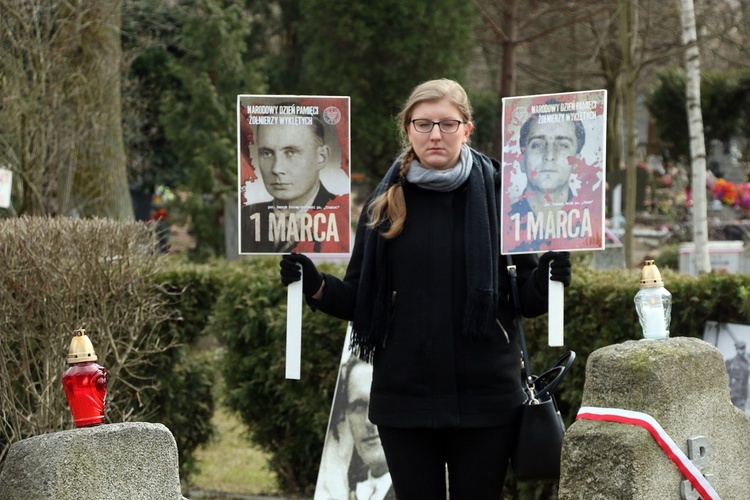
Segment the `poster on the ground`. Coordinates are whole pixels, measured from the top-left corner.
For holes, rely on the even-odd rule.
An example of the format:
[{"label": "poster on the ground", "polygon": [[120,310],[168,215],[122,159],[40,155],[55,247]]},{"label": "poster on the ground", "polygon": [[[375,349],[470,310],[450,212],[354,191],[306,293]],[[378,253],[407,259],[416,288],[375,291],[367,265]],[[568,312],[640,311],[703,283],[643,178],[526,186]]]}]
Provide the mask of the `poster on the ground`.
[{"label": "poster on the ground", "polygon": [[750,342],[750,325],[730,323],[721,323],[714,321],[707,321],[704,329],[703,340],[717,347],[723,356],[728,376],[730,399],[735,406],[750,416],[750,356],[747,351],[747,347]]},{"label": "poster on the ground", "polygon": [[280,254],[295,251],[310,254],[348,254],[350,250],[350,114],[349,97],[331,96],[237,95],[238,144],[239,254]]},{"label": "poster on the ground", "polygon": [[502,170],[503,192],[501,203],[501,249],[504,254],[534,253],[552,250],[564,251],[603,249],[605,240],[604,214],[606,139],[606,90],[587,91],[503,98],[502,145]]},{"label": "poster on the ground", "polygon": [[314,496],[314,500],[329,500],[372,499],[395,500],[390,476],[377,429],[367,418],[370,398],[370,389],[372,378],[372,365],[361,360],[350,352],[351,322],[347,329],[329,420]]}]

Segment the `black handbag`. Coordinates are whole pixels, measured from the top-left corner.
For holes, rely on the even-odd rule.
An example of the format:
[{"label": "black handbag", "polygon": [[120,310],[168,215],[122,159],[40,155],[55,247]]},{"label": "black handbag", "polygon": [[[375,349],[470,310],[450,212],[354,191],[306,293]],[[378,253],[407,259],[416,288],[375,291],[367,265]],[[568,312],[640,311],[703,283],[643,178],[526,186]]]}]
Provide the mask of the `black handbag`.
[{"label": "black handbag", "polygon": [[511,455],[511,464],[515,477],[520,481],[545,480],[559,480],[562,445],[565,427],[554,397],[554,391],[570,368],[575,358],[575,352],[567,351],[550,369],[538,376],[532,374],[524,333],[521,314],[516,269],[511,257],[507,256],[519,342],[522,356],[522,381],[527,398],[522,407],[520,424],[515,445]]}]

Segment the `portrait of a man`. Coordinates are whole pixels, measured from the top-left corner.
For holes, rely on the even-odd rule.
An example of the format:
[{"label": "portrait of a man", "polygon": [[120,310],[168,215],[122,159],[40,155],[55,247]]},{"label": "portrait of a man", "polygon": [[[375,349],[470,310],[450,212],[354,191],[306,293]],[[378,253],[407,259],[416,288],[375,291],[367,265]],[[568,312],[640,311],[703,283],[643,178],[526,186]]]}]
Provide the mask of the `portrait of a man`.
[{"label": "portrait of a man", "polygon": [[750,359],[746,352],[746,342],[739,340],[735,344],[735,355],[725,361],[729,380],[730,398],[733,404],[744,411],[747,411],[748,389],[750,381]]},{"label": "portrait of a man", "polygon": [[[294,250],[309,253],[348,253],[350,236],[348,168],[348,158],[342,158],[349,146],[340,144],[340,135],[330,117],[342,115],[325,115],[321,107],[298,101],[246,106],[246,109],[264,111],[258,114],[240,113],[245,140],[239,143],[247,165],[241,164],[241,183],[243,166],[252,170],[253,175],[240,186],[242,203],[239,211],[240,253],[285,253]],[[334,190],[325,184],[322,174],[328,169],[343,175],[342,165],[346,166],[345,185],[339,181]]]},{"label": "portrait of a man", "polygon": [[570,178],[576,164],[574,160],[580,157],[580,153],[585,143],[585,129],[580,121],[557,121],[549,123],[540,123],[538,117],[532,117],[525,122],[520,131],[520,144],[523,155],[521,169],[527,179],[527,185],[521,196],[512,206],[511,210],[515,213],[524,214],[531,211],[537,214],[554,210],[564,205],[573,198],[570,186]]},{"label": "portrait of a man", "polygon": [[747,344],[750,340],[750,325],[730,323],[721,323],[713,321],[707,321],[702,338],[707,342],[717,347],[721,352],[723,356],[728,378],[729,394],[732,404],[750,416],[750,357],[747,352]]},{"label": "portrait of a man", "polygon": [[369,406],[372,377],[372,366],[347,352],[340,369],[314,499],[319,500],[394,500],[395,497],[384,453],[376,426],[370,422],[367,415]]},{"label": "portrait of a man", "polygon": [[604,185],[605,113],[606,91],[590,91],[503,99],[503,121],[502,182],[503,195],[501,203],[502,224],[501,247],[503,253],[524,253],[559,250],[601,249],[604,245]]}]

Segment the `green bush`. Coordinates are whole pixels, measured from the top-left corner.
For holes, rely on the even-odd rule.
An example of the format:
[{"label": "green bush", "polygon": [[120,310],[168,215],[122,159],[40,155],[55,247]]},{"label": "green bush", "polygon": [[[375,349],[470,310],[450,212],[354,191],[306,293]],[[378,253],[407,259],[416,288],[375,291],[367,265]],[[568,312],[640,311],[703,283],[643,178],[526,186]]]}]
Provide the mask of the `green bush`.
[{"label": "green bush", "polygon": [[212,350],[204,350],[201,346],[211,342],[212,336],[207,327],[216,298],[220,294],[223,284],[225,265],[219,261],[209,265],[194,265],[175,259],[158,277],[161,288],[168,298],[168,306],[172,312],[173,320],[166,324],[162,332],[162,338],[173,339],[179,347],[163,357],[160,364],[149,376],[160,381],[160,386],[152,404],[159,410],[150,420],[162,423],[173,433],[178,447],[181,480],[186,481],[198,470],[194,454],[197,449],[208,442],[215,432],[210,422],[215,408],[213,388],[217,385],[217,361]]},{"label": "green bush", "polygon": [[655,258],[655,262],[659,269],[666,269],[679,270],[680,248],[680,244],[672,244],[670,245],[666,245],[660,248],[656,257]]},{"label": "green bush", "polygon": [[[285,375],[286,321],[286,289],[279,284],[277,258],[258,258],[233,267],[219,298],[209,327],[221,335],[227,346],[221,369],[227,386],[226,401],[229,407],[238,413],[248,429],[254,443],[270,454],[270,467],[277,477],[279,488],[287,492],[309,494],[314,490],[347,324],[322,313],[313,313],[305,306],[303,314],[301,380],[286,380]],[[321,265],[324,270],[331,269],[331,265]]]},{"label": "green bush", "polygon": [[[589,268],[575,268],[573,282],[565,293],[565,348],[547,347],[547,316],[525,321],[532,365],[537,372],[552,364],[567,348],[577,352],[577,359],[559,390],[561,409],[568,423],[572,422],[581,402],[586,361],[592,352],[605,346],[643,338],[633,300],[639,288],[640,271],[616,270],[596,271]],[[706,321],[711,320],[722,322],[750,323],[750,306],[749,302],[750,276],[737,274],[711,274],[699,277],[688,276],[666,269],[661,269],[665,284],[673,297],[672,315],[670,335],[702,338]]]},{"label": "green bush", "polygon": [[[222,369],[228,386],[228,402],[247,426],[254,442],[271,454],[271,468],[277,474],[282,492],[309,494],[314,489],[346,325],[322,313],[313,313],[305,306],[303,316],[303,344],[301,381],[284,380],[286,291],[278,282],[278,260],[260,259],[234,269],[218,301],[210,326],[226,338],[227,348]],[[587,358],[593,351],[609,345],[642,338],[633,299],[639,287],[640,270],[595,270],[577,263],[572,284],[565,292],[565,348],[554,348],[547,345],[547,316],[524,321],[534,372],[539,373],[551,365],[569,348],[577,352],[577,359],[557,393],[559,405],[567,425],[572,423],[581,404]],[[705,321],[750,323],[750,276],[721,274],[692,277],[663,268],[662,274],[673,297],[671,336],[702,337]],[[555,495],[556,483],[516,483],[509,474],[508,489],[513,498],[549,498]],[[341,265],[328,268],[329,272],[341,276],[345,267]]]},{"label": "green bush", "polygon": [[[554,348],[547,345],[547,316],[524,321],[529,350],[532,354],[531,365],[537,373],[552,365],[564,351],[571,348],[578,357],[557,392],[557,399],[567,427],[571,425],[581,404],[587,359],[592,352],[606,346],[641,339],[642,335],[633,299],[639,288],[640,270],[613,270],[599,271],[583,266],[574,268],[573,282],[565,292],[564,327],[565,348]],[[735,274],[712,274],[695,277],[660,268],[666,287],[673,296],[670,335],[702,338],[706,320],[750,324],[750,306],[749,302],[750,276]],[[546,491],[543,496],[521,496],[517,494],[514,498],[546,498],[550,488],[543,489],[537,482],[511,486],[522,491]],[[557,489],[553,483],[551,490]]]},{"label": "green bush", "polygon": [[164,424],[174,435],[178,450],[180,479],[188,482],[190,478],[198,469],[194,453],[198,448],[207,443],[214,433],[211,421],[215,408],[212,390],[216,383],[215,369],[216,363],[212,357],[192,349],[180,348],[163,367],[162,374],[156,374],[161,380],[160,389],[154,401],[158,408],[158,413],[150,420]]},{"label": "green bush", "polygon": [[[194,452],[212,436],[211,419],[214,409],[213,389],[224,377],[226,405],[240,416],[253,442],[270,455],[270,467],[284,493],[309,495],[314,490],[347,323],[303,307],[301,380],[285,380],[286,316],[286,290],[278,281],[278,258],[250,258],[231,263],[219,260],[198,266],[150,251],[155,245],[146,226],[97,221],[75,221],[63,219],[12,219],[0,225],[3,241],[0,250],[5,265],[0,271],[0,309],[6,321],[0,333],[0,402],[4,416],[0,430],[0,457],[14,440],[73,426],[59,385],[72,329],[85,321],[101,361],[113,374],[107,417],[112,421],[145,420],[165,423],[178,443],[181,477],[186,480],[195,470]],[[575,259],[573,282],[565,293],[565,348],[547,347],[547,316],[524,321],[534,372],[541,373],[569,348],[577,352],[576,362],[557,393],[563,418],[570,426],[581,404],[587,357],[598,348],[642,337],[633,301],[639,285],[640,271],[590,269],[584,259]],[[666,285],[673,295],[671,335],[701,337],[706,320],[750,324],[750,275],[714,274],[691,278],[660,265]],[[554,498],[555,483],[516,483],[508,477],[508,492],[516,498]],[[320,268],[337,276],[343,275],[345,264],[325,263]],[[127,351],[129,364],[121,361]]]}]

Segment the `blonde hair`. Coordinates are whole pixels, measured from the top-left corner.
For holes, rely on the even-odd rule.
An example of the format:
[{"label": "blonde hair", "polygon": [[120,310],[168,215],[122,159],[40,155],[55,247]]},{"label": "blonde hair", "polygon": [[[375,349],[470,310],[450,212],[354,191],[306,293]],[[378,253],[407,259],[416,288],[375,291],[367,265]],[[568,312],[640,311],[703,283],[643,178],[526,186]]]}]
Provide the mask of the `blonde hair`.
[{"label": "blonde hair", "polygon": [[399,136],[403,149],[403,154],[398,175],[398,182],[392,185],[384,192],[374,198],[368,208],[370,217],[368,227],[375,228],[386,220],[390,220],[390,227],[381,235],[388,240],[397,236],[402,231],[406,216],[406,209],[403,191],[403,183],[412,161],[417,158],[415,152],[408,139],[408,130],[414,108],[424,102],[434,102],[447,99],[456,106],[465,122],[472,122],[472,109],[467,95],[461,84],[449,79],[438,79],[424,82],[415,87],[397,117],[397,121],[399,125]]}]

